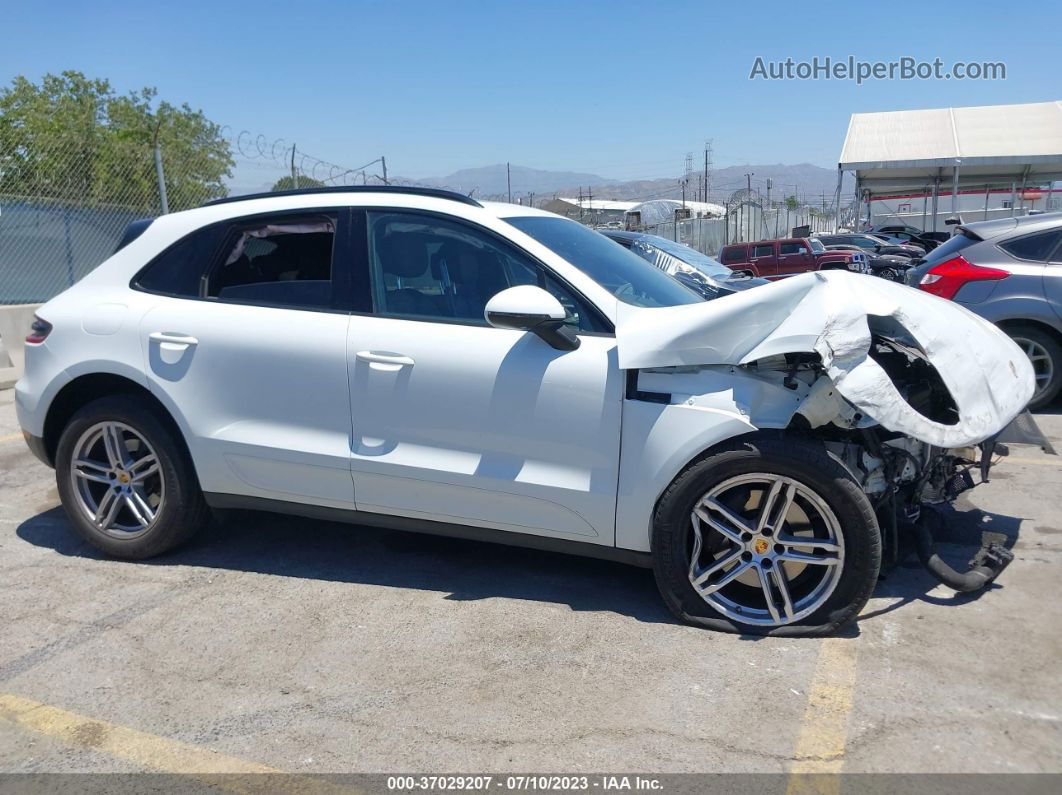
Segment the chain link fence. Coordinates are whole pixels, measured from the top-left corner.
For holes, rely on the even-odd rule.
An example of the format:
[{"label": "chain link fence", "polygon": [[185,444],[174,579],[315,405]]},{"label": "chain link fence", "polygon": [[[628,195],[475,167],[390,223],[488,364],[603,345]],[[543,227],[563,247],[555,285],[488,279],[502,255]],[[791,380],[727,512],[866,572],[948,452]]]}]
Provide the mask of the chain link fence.
[{"label": "chain link fence", "polygon": [[90,139],[58,136],[56,142],[32,148],[0,140],[0,304],[43,303],[81,278],[112,253],[128,222],[139,218],[160,214],[167,204],[170,210],[183,209],[226,194],[224,186],[201,171],[201,159],[137,144],[98,146]]},{"label": "chain link fence", "polygon": [[347,168],[316,158],[285,142],[223,129],[222,135],[205,142],[192,140],[156,146],[124,140],[121,132],[97,138],[81,130],[76,134],[62,133],[28,144],[14,136],[0,138],[0,305],[43,303],[76,282],[112,254],[129,221],[192,208],[224,195],[337,185],[386,183],[386,161],[381,157],[357,168]]},{"label": "chain link fence", "polygon": [[[724,218],[695,218],[667,222],[648,227],[645,231],[689,246],[709,256],[718,256],[723,246],[728,244],[791,237],[794,229],[807,225],[810,234],[829,233],[835,230],[835,213],[823,212],[807,207],[777,207],[765,208],[757,204],[744,203],[730,208]],[[846,216],[842,213],[842,225]]]}]

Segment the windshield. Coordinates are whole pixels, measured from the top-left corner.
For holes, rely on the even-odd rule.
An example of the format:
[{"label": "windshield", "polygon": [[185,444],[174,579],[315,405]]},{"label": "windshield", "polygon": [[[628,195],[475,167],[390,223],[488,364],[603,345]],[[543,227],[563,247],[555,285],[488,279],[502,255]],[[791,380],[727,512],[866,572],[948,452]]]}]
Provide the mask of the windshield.
[{"label": "windshield", "polygon": [[701,297],[627,249],[577,222],[568,219],[533,216],[522,216],[503,219],[508,223],[530,236],[581,270],[618,299],[632,305],[646,307],[660,307],[699,303]]},{"label": "windshield", "polygon": [[820,253],[825,251],[825,247],[821,241],[817,239],[810,239],[811,250],[815,253]]},{"label": "windshield", "polygon": [[694,267],[706,275],[722,279],[730,278],[733,274],[731,269],[721,263],[717,260],[688,246],[656,236],[647,236],[639,241],[658,249]]}]

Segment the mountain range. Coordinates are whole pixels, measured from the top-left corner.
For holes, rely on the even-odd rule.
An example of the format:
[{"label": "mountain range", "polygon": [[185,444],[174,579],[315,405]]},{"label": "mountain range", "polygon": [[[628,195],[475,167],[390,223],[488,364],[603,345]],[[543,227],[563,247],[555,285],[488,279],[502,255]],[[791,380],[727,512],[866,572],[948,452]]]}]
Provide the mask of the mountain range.
[{"label": "mountain range", "polygon": [[[682,198],[682,188],[679,176],[626,181],[611,179],[588,173],[535,169],[511,164],[509,171],[513,200],[524,199],[533,192],[536,205],[539,200],[556,196],[574,196],[591,191],[593,196],[601,199],[640,200],[656,198]],[[746,174],[752,174],[752,187],[762,193],[767,191],[767,179],[771,180],[771,196],[776,197],[797,194],[804,202],[813,203],[823,196],[830,201],[836,189],[836,171],[808,163],[792,164],[743,165],[712,169],[709,176],[711,201],[723,202],[732,192],[746,187]],[[405,183],[449,189],[487,199],[505,199],[508,195],[506,164],[458,170],[444,177],[400,180]],[[686,198],[693,199],[703,173],[694,171],[687,187]],[[841,195],[850,196],[854,187],[851,176],[846,174]]]}]

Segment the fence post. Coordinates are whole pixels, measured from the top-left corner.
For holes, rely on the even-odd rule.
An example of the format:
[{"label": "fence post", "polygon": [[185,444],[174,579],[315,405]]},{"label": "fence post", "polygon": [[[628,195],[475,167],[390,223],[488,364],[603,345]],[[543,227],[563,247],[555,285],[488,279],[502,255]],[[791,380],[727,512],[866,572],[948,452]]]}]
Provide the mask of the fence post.
[{"label": "fence post", "polygon": [[72,244],[69,213],[70,209],[68,205],[64,205],[63,214],[65,245],[65,251],[68,274],[68,282],[71,287],[75,283],[74,272]]},{"label": "fence post", "polygon": [[155,164],[160,204],[162,214],[169,214],[168,199],[160,147],[156,141],[154,148],[154,160]]}]

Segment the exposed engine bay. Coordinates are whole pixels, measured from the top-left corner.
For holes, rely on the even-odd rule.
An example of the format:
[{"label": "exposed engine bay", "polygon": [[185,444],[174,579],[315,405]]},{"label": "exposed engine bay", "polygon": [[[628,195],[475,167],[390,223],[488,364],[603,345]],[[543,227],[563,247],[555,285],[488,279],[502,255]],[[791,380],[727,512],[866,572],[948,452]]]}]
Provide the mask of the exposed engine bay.
[{"label": "exposed engine bay", "polygon": [[[838,395],[816,354],[792,354],[751,363],[749,367],[761,373],[784,372],[783,379],[791,385],[799,378],[811,387],[808,398],[794,416],[789,429],[818,437],[829,452],[858,480],[874,507],[882,534],[883,562],[891,567],[899,563],[912,546],[929,570],[945,584],[962,591],[978,590],[994,580],[1013,558],[1012,553],[994,543],[985,550],[982,563],[964,575],[954,571],[935,554],[930,526],[939,520],[929,507],[953,502],[962,493],[988,480],[994,455],[1006,455],[1007,449],[992,438],[976,445],[945,449],[881,427],[868,419]],[[869,356],[885,371],[911,409],[939,424],[952,425],[959,421],[956,405],[941,377],[924,352],[912,340],[873,332]]]},{"label": "exposed engine bay", "polygon": [[941,581],[959,590],[976,590],[995,578],[1010,559],[1004,548],[988,548],[981,564],[961,575],[942,562],[933,549],[930,506],[948,502],[988,477],[993,456],[1006,452],[997,442],[1000,433],[1022,413],[1034,392],[1033,370],[1025,354],[999,329],[953,303],[898,284],[839,271],[819,272],[797,276],[703,304],[660,309],[621,307],[617,331],[619,366],[638,373],[636,391],[657,390],[676,408],[713,413],[731,431],[744,423],[751,432],[774,428],[819,439],[861,486],[878,515],[886,564],[898,562],[905,537],[912,538],[923,564]]}]

